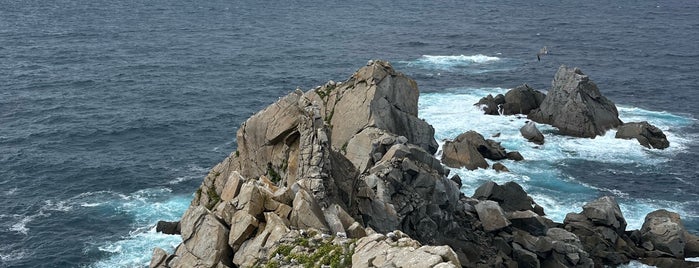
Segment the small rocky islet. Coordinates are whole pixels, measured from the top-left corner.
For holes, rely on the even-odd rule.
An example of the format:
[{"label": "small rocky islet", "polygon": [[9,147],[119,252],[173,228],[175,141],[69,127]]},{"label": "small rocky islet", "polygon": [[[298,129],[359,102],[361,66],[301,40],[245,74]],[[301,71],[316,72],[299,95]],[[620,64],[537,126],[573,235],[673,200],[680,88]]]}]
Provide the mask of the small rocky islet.
[{"label": "small rocky islet", "polygon": [[[684,258],[699,257],[699,237],[686,231],[678,214],[663,210],[648,213],[641,230],[626,230],[626,222],[614,198],[605,196],[584,205],[581,212],[568,214],[562,224],[548,219],[543,208],[515,182],[482,184],[470,198],[460,192],[461,180],[446,167],[472,169],[489,167],[485,159],[522,161],[527,157],[515,152],[508,152],[496,142],[468,130],[444,144],[441,160],[434,156],[438,148],[432,125],[418,118],[417,107],[419,92],[415,81],[396,71],[386,61],[371,61],[345,81],[327,83],[306,92],[296,90],[249,118],[237,131],[238,148],[209,172],[180,221],[175,223],[159,222],[157,229],[166,233],[182,235],[182,241],[171,254],[160,248],[154,249],[150,267],[598,267],[623,264],[633,260],[663,267],[697,267],[697,263],[687,262]],[[562,66],[556,74],[550,90],[545,94],[524,85],[497,96],[487,96],[477,103],[488,114],[525,114],[531,121],[521,128],[522,136],[538,146],[546,142],[534,123],[549,124],[559,129],[560,135],[592,138],[616,127],[616,138],[637,139],[642,146],[659,149],[670,146],[662,131],[647,122],[622,123],[613,103],[601,95],[595,84],[577,68]],[[492,168],[507,172],[502,163]]]}]

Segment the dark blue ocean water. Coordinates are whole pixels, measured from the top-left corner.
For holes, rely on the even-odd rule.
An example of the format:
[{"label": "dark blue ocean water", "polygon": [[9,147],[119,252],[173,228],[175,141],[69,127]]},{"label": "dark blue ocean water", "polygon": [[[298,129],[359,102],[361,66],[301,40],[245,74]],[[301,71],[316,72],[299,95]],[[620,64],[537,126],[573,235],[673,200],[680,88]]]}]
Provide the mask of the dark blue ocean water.
[{"label": "dark blue ocean water", "polygon": [[[311,2],[307,1],[262,2],[256,1],[114,1],[94,0],[20,1],[0,0],[0,255],[0,267],[139,267],[147,264],[154,245],[171,250],[179,238],[154,233],[152,227],[157,220],[178,220],[208,169],[235,149],[235,130],[244,119],[297,87],[309,89],[330,79],[342,81],[372,58],[391,60],[395,68],[416,78],[423,94],[420,103],[421,116],[436,127],[438,139],[455,136],[460,132],[473,128],[485,133],[503,132],[500,140],[506,148],[520,150],[529,161],[522,164],[507,163],[514,172],[504,177],[484,170],[473,173],[458,171],[468,184],[463,190],[467,193],[485,179],[518,181],[544,205],[552,218],[560,221],[566,211],[578,211],[583,203],[606,193],[617,197],[631,226],[638,229],[645,213],[662,206],[680,213],[689,229],[699,234],[698,122],[699,114],[699,1],[442,1]],[[517,119],[484,117],[469,109],[473,99],[524,83],[545,91],[559,65],[580,66],[619,107],[623,121],[647,120],[661,127],[670,138],[671,148],[661,153],[605,136],[593,140],[560,138],[547,131],[548,146],[535,150],[516,137]],[[545,44],[551,53],[538,62],[534,54]]]}]

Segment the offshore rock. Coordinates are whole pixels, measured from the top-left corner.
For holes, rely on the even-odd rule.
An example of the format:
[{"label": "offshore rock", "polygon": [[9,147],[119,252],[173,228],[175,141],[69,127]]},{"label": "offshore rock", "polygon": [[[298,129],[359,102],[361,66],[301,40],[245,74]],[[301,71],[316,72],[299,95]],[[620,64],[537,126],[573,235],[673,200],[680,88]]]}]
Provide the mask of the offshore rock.
[{"label": "offshore rock", "polygon": [[492,115],[498,115],[502,114],[502,105],[505,104],[505,95],[499,94],[494,97],[490,94],[485,97],[480,99],[479,102],[475,103],[474,106],[478,106],[485,114]]},{"label": "offshore rock", "polygon": [[494,97],[490,94],[473,105],[480,107],[486,115],[507,115],[522,114],[526,115],[530,113],[530,111],[539,107],[545,98],[545,94],[530,87],[526,84],[524,84],[509,90],[505,95],[499,94]]},{"label": "offshore rock", "polygon": [[156,225],[156,232],[160,232],[164,234],[172,234],[170,235],[176,234],[180,234],[180,225],[179,221],[174,222],[162,221],[158,221]]},{"label": "offshore rock", "polygon": [[536,144],[543,145],[544,143],[544,137],[543,135],[536,126],[535,122],[529,121],[520,129],[520,131],[521,135],[529,141]]},{"label": "offshore rock", "polygon": [[648,148],[663,149],[669,147],[669,142],[663,131],[645,121],[642,122],[631,122],[625,123],[618,128],[615,138],[626,139],[635,139],[643,146]]},{"label": "offshore rock", "polygon": [[503,106],[503,112],[505,115],[522,114],[527,115],[532,110],[540,107],[546,95],[543,93],[530,87],[526,84],[523,84],[508,91],[505,95],[505,102]]},{"label": "offshore rock", "polygon": [[561,134],[579,137],[593,138],[598,135],[602,135],[609,129],[614,128],[622,124],[618,116],[618,112],[613,102],[602,96],[596,84],[578,68],[569,68],[564,65],[558,69],[553,81],[551,88],[538,109],[531,111],[528,118],[537,122],[548,124],[558,128]]}]

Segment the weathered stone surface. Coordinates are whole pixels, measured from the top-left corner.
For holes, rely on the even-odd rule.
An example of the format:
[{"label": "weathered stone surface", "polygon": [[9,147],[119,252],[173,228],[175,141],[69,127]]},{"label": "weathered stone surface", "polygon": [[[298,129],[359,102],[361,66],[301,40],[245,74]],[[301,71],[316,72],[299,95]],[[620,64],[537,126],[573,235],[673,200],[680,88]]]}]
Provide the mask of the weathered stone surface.
[{"label": "weathered stone surface", "polygon": [[540,263],[538,259],[536,254],[523,248],[522,246],[517,243],[513,243],[513,253],[514,257],[517,261],[519,267],[536,268],[540,267]]},{"label": "weathered stone surface", "polygon": [[258,226],[259,222],[255,216],[251,215],[244,211],[237,211],[233,216],[231,222],[231,227],[228,242],[231,248],[235,251],[239,248],[241,244],[251,236],[253,232]]},{"label": "weathered stone surface", "polygon": [[529,141],[533,143],[541,145],[544,144],[544,137],[543,135],[538,129],[533,121],[528,121],[520,130],[521,135]]},{"label": "weathered stone surface", "polygon": [[602,96],[596,85],[580,69],[561,66],[555,76],[551,88],[538,109],[529,112],[528,118],[537,122],[548,124],[558,128],[561,134],[573,136],[594,138],[595,136],[604,134],[609,129],[614,128],[622,124],[618,117],[618,112],[613,102]]},{"label": "weathered stone surface", "polygon": [[613,265],[617,265],[628,262],[631,259],[635,259],[640,256],[640,252],[631,239],[625,232],[626,222],[622,215],[618,205],[614,199],[610,197],[603,197],[584,205],[583,212],[578,214],[574,213],[569,213],[564,220],[564,225],[565,229],[575,234],[579,237],[585,251],[588,252],[596,264]]},{"label": "weathered stone surface", "polygon": [[336,94],[330,94],[329,97],[335,97],[336,101],[332,110],[332,117],[329,124],[333,126],[331,141],[333,149],[340,150],[350,139],[354,135],[366,127],[373,126],[407,138],[410,143],[415,144],[432,153],[436,152],[438,146],[434,137],[434,129],[427,123],[417,118],[417,104],[419,92],[415,81],[395,71],[389,63],[382,61],[375,61],[373,64],[362,68],[345,83],[341,87],[334,89]]},{"label": "weathered stone surface", "polygon": [[507,182],[501,186],[494,182],[490,181],[480,186],[474,193],[473,198],[484,200],[484,199],[497,201],[505,211],[532,210],[535,204],[531,198],[527,194],[520,185],[515,182]]},{"label": "weathered stone surface", "polygon": [[487,168],[488,165],[484,158],[499,160],[507,158],[505,150],[500,144],[494,141],[484,139],[482,135],[474,131],[469,131],[459,135],[452,141],[446,141],[443,148],[442,162],[447,166],[456,168],[465,167],[470,170],[478,168]]},{"label": "weathered stone surface", "polygon": [[454,251],[450,248],[446,246],[420,246],[420,243],[411,239],[400,231],[390,233],[391,237],[380,234],[373,234],[358,240],[352,259],[352,267],[362,268],[363,267],[462,267]]},{"label": "weathered stone surface", "polygon": [[305,189],[301,188],[297,192],[293,202],[293,208],[291,212],[290,219],[291,224],[296,227],[305,229],[308,228],[314,228],[325,232],[329,231],[324,215],[321,208],[313,197]]},{"label": "weathered stone surface", "polygon": [[180,225],[179,221],[174,222],[162,221],[158,221],[156,225],[156,232],[161,232],[161,233],[174,235],[175,234],[180,234]]},{"label": "weathered stone surface", "polygon": [[492,115],[498,115],[502,114],[503,110],[502,104],[505,104],[505,95],[499,94],[494,97],[490,94],[485,97],[480,99],[479,102],[475,103],[474,106],[478,106],[485,114]]},{"label": "weathered stone surface", "polygon": [[524,160],[524,157],[517,151],[510,151],[509,153],[508,151],[506,155],[507,159],[508,159],[516,161],[520,161]]},{"label": "weathered stone surface", "polygon": [[505,115],[522,114],[526,115],[530,113],[530,111],[539,107],[545,98],[545,94],[530,87],[526,84],[514,88],[508,91],[505,95],[505,102],[502,106],[503,108],[503,112]]},{"label": "weathered stone surface", "polygon": [[492,168],[498,172],[509,172],[509,170],[504,164],[497,162],[493,164]]},{"label": "weathered stone surface", "polygon": [[152,257],[151,260],[149,264],[149,268],[155,268],[166,267],[165,261],[168,256],[167,252],[164,250],[158,247],[156,247],[153,251]]},{"label": "weathered stone surface", "polygon": [[499,94],[494,97],[490,94],[483,98],[473,105],[480,107],[485,114],[494,115],[500,115],[527,114],[532,110],[538,108],[545,98],[545,94],[532,88],[525,84],[523,84],[508,91],[505,95]]},{"label": "weathered stone surface", "polygon": [[[297,90],[251,118],[238,131],[238,149],[210,171],[181,220],[182,242],[171,256],[155,251],[153,264],[162,267],[218,267],[263,265],[272,260],[284,261],[284,265],[301,265],[273,254],[279,245],[297,245],[309,239],[309,246],[291,247],[292,252],[310,254],[330,241],[348,255],[354,239],[372,237],[374,230],[386,234],[383,239],[369,238],[365,244],[389,244],[385,251],[374,249],[366,262],[373,266],[484,267],[515,267],[517,263],[535,266],[536,258],[543,267],[592,267],[592,257],[599,265],[620,263],[640,256],[634,246],[642,241],[640,231],[632,240],[623,231],[621,221],[617,224],[592,208],[589,213],[571,214],[563,226],[571,232],[551,227],[562,226],[542,217],[543,212],[517,183],[486,184],[476,191],[481,201],[463,196],[459,189],[459,179],[448,180],[449,172],[433,154],[436,147],[431,126],[417,118],[416,94],[412,92],[415,82],[394,71],[385,62],[372,62],[343,83],[330,82],[306,93]],[[498,143],[481,138],[472,148],[481,158],[522,160],[513,153],[507,153]],[[670,256],[645,240],[647,257],[665,257]],[[684,255],[697,251],[687,241]],[[423,248],[422,243],[445,246]],[[487,207],[496,211],[484,216]]]},{"label": "weathered stone surface", "polygon": [[[251,117],[242,124],[237,133],[237,140],[240,168],[239,173],[246,178],[257,178],[263,175],[271,175],[270,171],[282,177],[284,174],[279,167],[283,166],[288,160],[285,154],[280,152],[290,151],[288,143],[293,143],[300,117],[303,112],[298,104],[300,99],[303,94],[299,89],[283,97],[274,104],[269,106]],[[291,168],[296,168],[294,166],[286,164]]]},{"label": "weathered stone surface", "polygon": [[669,142],[663,131],[645,121],[642,122],[629,122],[619,126],[615,135],[615,138],[628,139],[635,139],[643,146],[648,148],[663,149],[669,147]]},{"label": "weathered stone surface", "polygon": [[651,242],[655,250],[658,250],[670,254],[676,258],[685,258],[686,230],[684,227],[678,214],[676,213],[665,210],[657,210],[646,215],[644,223],[641,229],[642,240]]},{"label": "weathered stone surface", "polygon": [[236,197],[240,191],[242,185],[244,181],[244,179],[237,171],[233,171],[229,176],[225,184],[221,194],[221,201],[229,201]]},{"label": "weathered stone surface", "polygon": [[278,242],[286,234],[290,232],[290,230],[283,220],[274,213],[269,212],[265,212],[264,215],[265,222],[264,229],[257,233],[254,238],[244,241],[234,256],[232,262],[239,267],[253,267],[254,264],[266,256],[267,252],[273,244]]},{"label": "weathered stone surface", "polygon": [[483,225],[484,230],[489,232],[496,231],[505,227],[509,226],[511,223],[507,218],[504,213],[504,212],[496,201],[484,200],[475,205],[475,208],[478,214],[478,216]]},{"label": "weathered stone surface", "polygon": [[595,224],[610,227],[619,232],[624,232],[627,224],[623,216],[620,208],[615,199],[610,196],[605,196],[588,203],[583,206],[583,214]]},{"label": "weathered stone surface", "polygon": [[168,266],[175,267],[211,267],[219,264],[230,266],[230,257],[232,252],[227,243],[229,234],[229,228],[221,223],[215,216],[202,206],[190,207],[185,213],[181,221],[183,242],[178,248],[175,253],[175,258],[168,263]]},{"label": "weathered stone surface", "polygon": [[533,212],[529,210],[524,211],[516,211],[508,213],[507,216],[508,220],[512,223],[512,226],[525,231],[533,235],[540,236],[546,235],[548,229],[548,225],[546,219]]}]

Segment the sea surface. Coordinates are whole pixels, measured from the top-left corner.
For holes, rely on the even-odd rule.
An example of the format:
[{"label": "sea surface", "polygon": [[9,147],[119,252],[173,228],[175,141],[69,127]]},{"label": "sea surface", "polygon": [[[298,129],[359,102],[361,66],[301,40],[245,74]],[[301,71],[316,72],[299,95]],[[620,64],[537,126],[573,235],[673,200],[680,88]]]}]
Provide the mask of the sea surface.
[{"label": "sea surface", "polygon": [[[435,127],[438,142],[473,129],[502,143],[507,149],[520,151],[526,162],[503,162],[512,172],[498,175],[491,170],[454,170],[464,181],[463,193],[470,194],[486,180],[519,182],[554,220],[561,221],[567,212],[579,212],[583,204],[605,194],[616,197],[631,228],[640,228],[646,213],[662,207],[679,213],[690,232],[699,233],[699,122],[699,1],[536,1],[278,1],[86,0],[24,1],[0,0],[0,267],[146,267],[155,246],[171,251],[181,238],[154,232],[157,220],[178,220],[209,169],[236,148],[235,131],[246,118],[298,87],[307,90],[330,80],[343,81],[370,59],[388,59],[397,70],[416,78],[421,91],[419,115]],[[614,130],[592,140],[557,136],[553,127],[541,126],[547,143],[537,149],[517,133],[526,120],[515,116],[484,116],[472,105],[480,98],[525,83],[542,91],[547,90],[559,65],[579,66],[618,107],[622,121],[647,121],[663,129],[671,144],[667,150],[649,150],[632,141],[613,139]],[[545,45],[550,52],[537,62],[536,52]]]}]

